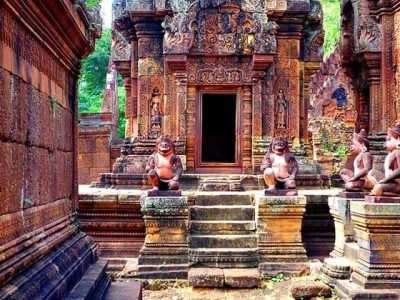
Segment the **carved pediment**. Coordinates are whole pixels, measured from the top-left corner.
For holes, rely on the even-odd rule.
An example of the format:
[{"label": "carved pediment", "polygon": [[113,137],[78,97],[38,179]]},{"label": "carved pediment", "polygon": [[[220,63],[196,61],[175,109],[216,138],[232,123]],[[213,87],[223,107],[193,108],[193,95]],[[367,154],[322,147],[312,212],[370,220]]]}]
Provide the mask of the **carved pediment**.
[{"label": "carved pediment", "polygon": [[166,16],[163,23],[165,31],[164,40],[164,53],[169,54],[216,54],[220,55],[239,54],[268,53],[272,53],[276,51],[276,45],[275,34],[277,30],[277,23],[268,21],[267,10],[265,1],[235,0],[209,0],[191,1],[177,0],[170,3],[174,12],[173,16]]}]

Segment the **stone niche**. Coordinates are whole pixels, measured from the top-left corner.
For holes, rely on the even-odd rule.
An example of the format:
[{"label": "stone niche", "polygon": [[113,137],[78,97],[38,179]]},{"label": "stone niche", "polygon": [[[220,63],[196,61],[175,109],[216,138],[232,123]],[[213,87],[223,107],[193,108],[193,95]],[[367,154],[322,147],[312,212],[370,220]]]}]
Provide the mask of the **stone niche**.
[{"label": "stone niche", "polygon": [[[0,218],[1,233],[0,238],[1,249],[0,262],[0,299],[63,299],[97,259],[97,247],[79,228],[76,216],[77,196],[77,150],[75,146],[77,139],[77,82],[80,60],[94,50],[94,39],[99,36],[100,29],[95,10],[88,10],[82,2],[80,8],[74,7],[72,1],[10,1],[0,1],[0,179],[1,183]],[[103,271],[99,280],[101,292],[109,285],[110,281]],[[101,262],[98,266],[104,271],[108,262]]]},{"label": "stone niche", "polygon": [[[319,1],[250,1],[234,0],[212,1],[141,1],[131,0],[115,3],[114,8],[113,58],[116,70],[122,75],[127,94],[126,116],[128,121],[127,136],[130,149],[128,155],[137,155],[132,161],[136,168],[128,168],[134,174],[142,174],[141,166],[149,154],[153,151],[156,139],[162,135],[170,136],[176,143],[183,145],[181,154],[185,159],[188,173],[256,173],[272,136],[280,135],[287,136],[304,156],[308,133],[304,129],[307,123],[307,105],[299,105],[307,102],[309,77],[318,69],[322,58],[323,31],[322,26],[322,9]],[[211,157],[217,148],[226,151],[219,156]],[[209,122],[202,122],[203,118],[214,121],[213,125]],[[118,180],[109,175],[109,181]]]}]

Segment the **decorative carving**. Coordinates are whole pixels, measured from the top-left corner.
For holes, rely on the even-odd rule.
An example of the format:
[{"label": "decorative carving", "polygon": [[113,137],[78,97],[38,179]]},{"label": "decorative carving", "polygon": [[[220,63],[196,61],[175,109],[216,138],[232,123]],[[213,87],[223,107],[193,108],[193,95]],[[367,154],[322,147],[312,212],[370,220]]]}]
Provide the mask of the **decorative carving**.
[{"label": "decorative carving", "polygon": [[[276,48],[275,34],[277,29],[277,23],[268,21],[267,12],[264,1],[232,1],[238,3],[225,3],[229,1],[208,1],[204,2],[200,1],[194,2],[190,5],[178,4],[175,0],[172,6],[175,12],[172,17],[166,16],[162,25],[165,31],[164,38],[164,53],[185,54],[210,54],[212,53],[221,55],[236,54],[268,53],[275,52]],[[220,8],[217,14],[214,8]]]},{"label": "decorative carving", "polygon": [[162,115],[161,108],[163,105],[162,100],[162,96],[160,93],[158,88],[155,88],[152,94],[150,106],[150,127],[149,138],[151,139],[155,139],[161,136],[162,130]]},{"label": "decorative carving", "polygon": [[364,52],[381,51],[382,37],[381,26],[373,17],[369,16],[361,16],[360,21],[358,37],[358,52]]},{"label": "decorative carving", "polygon": [[210,58],[205,61],[191,60],[188,67],[188,79],[190,84],[204,85],[211,84],[227,85],[230,84],[242,84],[246,83],[251,84],[252,81],[251,76],[251,63],[249,59],[227,58]]},{"label": "decorative carving", "polygon": [[325,33],[323,27],[323,15],[322,6],[319,1],[311,0],[311,9],[308,15],[306,20],[305,29],[307,33],[307,38],[305,44],[305,59],[309,61],[322,61],[323,57],[323,49],[324,37]]},{"label": "decorative carving", "polygon": [[277,130],[283,129],[287,129],[288,124],[289,108],[289,104],[287,100],[286,99],[284,91],[280,89],[276,98],[275,105],[275,125]]}]

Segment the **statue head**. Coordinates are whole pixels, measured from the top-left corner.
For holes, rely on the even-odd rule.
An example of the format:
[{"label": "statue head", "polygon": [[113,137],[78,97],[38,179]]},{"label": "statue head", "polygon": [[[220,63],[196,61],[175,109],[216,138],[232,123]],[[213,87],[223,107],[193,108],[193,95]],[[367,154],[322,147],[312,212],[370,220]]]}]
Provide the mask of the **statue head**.
[{"label": "statue head", "polygon": [[156,146],[156,153],[158,153],[164,156],[167,156],[171,154],[175,153],[175,147],[173,141],[168,137],[161,137],[157,143]]},{"label": "statue head", "polygon": [[360,129],[362,130],[357,134],[358,133],[354,133],[353,138],[353,144],[351,147],[352,152],[356,154],[358,154],[362,152],[366,152],[369,151],[369,145],[368,134],[364,129]]},{"label": "statue head", "polygon": [[400,123],[397,123],[393,128],[389,128],[388,130],[388,134],[387,136],[385,145],[388,151],[392,151],[396,149],[400,149]]},{"label": "statue head", "polygon": [[279,155],[282,155],[290,151],[289,148],[289,144],[286,138],[282,137],[274,137],[270,145],[270,152],[272,152]]}]

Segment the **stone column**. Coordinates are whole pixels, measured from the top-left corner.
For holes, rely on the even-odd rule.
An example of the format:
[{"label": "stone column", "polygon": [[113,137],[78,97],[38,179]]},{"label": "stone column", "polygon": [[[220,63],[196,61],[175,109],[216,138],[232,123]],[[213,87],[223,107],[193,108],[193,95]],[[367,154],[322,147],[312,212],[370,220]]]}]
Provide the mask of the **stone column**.
[{"label": "stone column", "polygon": [[145,222],[146,232],[145,242],[143,247],[140,252],[138,263],[138,274],[140,278],[177,279],[186,279],[189,267],[188,260],[188,206],[186,197],[142,197],[141,204]]},{"label": "stone column", "polygon": [[299,273],[309,269],[308,260],[301,236],[302,220],[305,212],[306,200],[306,196],[263,196],[257,195],[256,202],[258,207],[257,224],[258,239],[259,259],[259,268],[262,273],[268,275],[273,276],[280,273],[287,274]]},{"label": "stone column", "polygon": [[354,224],[357,242],[360,247],[358,255],[357,263],[351,277],[355,283],[366,289],[400,289],[400,204],[381,204],[361,202],[351,202],[351,217]]}]

